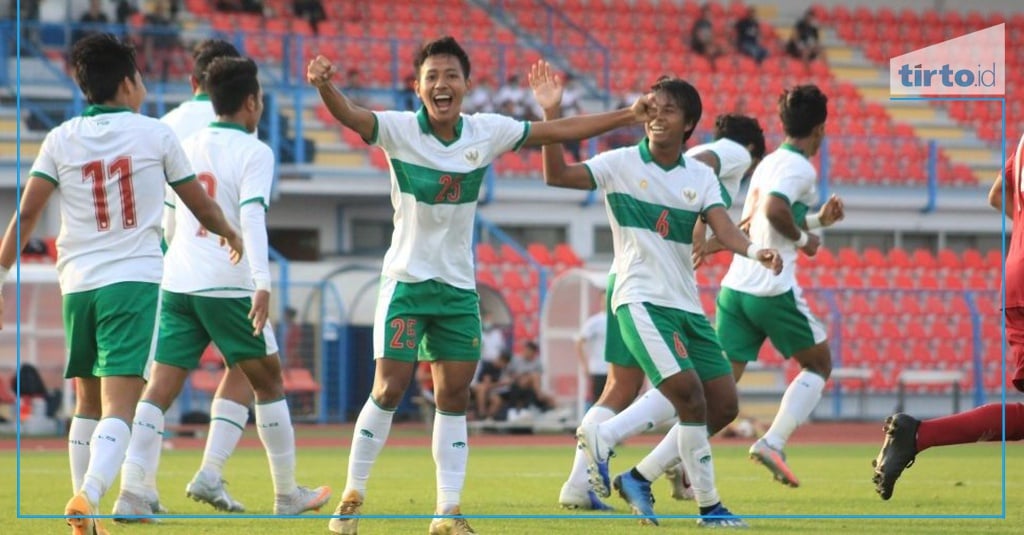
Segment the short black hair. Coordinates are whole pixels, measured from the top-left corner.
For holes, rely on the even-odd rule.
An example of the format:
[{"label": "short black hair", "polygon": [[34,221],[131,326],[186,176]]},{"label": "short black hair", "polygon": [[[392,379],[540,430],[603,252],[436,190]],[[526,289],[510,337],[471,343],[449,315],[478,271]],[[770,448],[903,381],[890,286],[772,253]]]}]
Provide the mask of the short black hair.
[{"label": "short black hair", "polygon": [[413,66],[418,78],[421,67],[428,57],[436,55],[452,55],[458,60],[462,68],[464,77],[467,79],[470,77],[471,67],[469,58],[466,52],[452,36],[445,36],[438,39],[428,42],[422,46],[414,58]]},{"label": "short black hair", "polygon": [[230,115],[238,112],[249,95],[259,95],[258,68],[255,62],[248,58],[219,57],[213,60],[206,72],[210,97],[216,115]]},{"label": "short black hair", "polygon": [[698,90],[690,83],[677,77],[666,76],[660,78],[649,89],[653,92],[664,91],[683,112],[686,120],[691,121],[693,126],[684,134],[683,139],[684,144],[690,138],[702,115],[702,101]]},{"label": "short black hair", "polygon": [[746,116],[738,114],[721,114],[716,118],[713,135],[715,140],[725,138],[736,142],[744,147],[753,146],[751,156],[756,159],[762,158],[766,151],[764,132],[756,118]]},{"label": "short black hair", "polygon": [[197,44],[194,48],[192,53],[193,63],[193,76],[198,82],[199,86],[203,91],[207,90],[207,79],[206,72],[211,62],[215,59],[221,57],[241,57],[241,55],[235,46],[225,40],[217,39],[207,39]]},{"label": "short black hair", "polygon": [[803,138],[809,136],[816,127],[824,123],[827,118],[827,96],[814,84],[797,86],[782,93],[778,102],[779,116],[786,135],[795,138]]},{"label": "short black hair", "polygon": [[134,80],[137,71],[135,51],[132,45],[122,41],[111,33],[96,33],[83,38],[75,43],[70,54],[70,58],[75,80],[89,104],[101,104],[114,99],[119,86],[125,78]]}]

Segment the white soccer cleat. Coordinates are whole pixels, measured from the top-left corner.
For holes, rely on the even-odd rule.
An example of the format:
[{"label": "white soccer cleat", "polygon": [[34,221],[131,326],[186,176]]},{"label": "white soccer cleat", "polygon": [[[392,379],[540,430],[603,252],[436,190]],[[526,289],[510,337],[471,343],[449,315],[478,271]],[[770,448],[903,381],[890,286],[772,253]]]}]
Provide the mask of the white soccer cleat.
[{"label": "white soccer cleat", "polygon": [[318,511],[322,507],[330,500],[331,494],[331,490],[328,486],[323,486],[311,489],[303,486],[298,486],[290,495],[279,495],[275,497],[274,510],[274,515],[292,516],[299,515],[307,511],[314,510]]},{"label": "white soccer cleat", "polygon": [[353,489],[343,495],[342,500],[334,512],[334,517],[352,517],[350,518],[332,518],[329,523],[328,528],[333,533],[341,535],[358,535],[358,515],[360,514],[363,503],[363,496]]},{"label": "white soccer cleat", "polygon": [[200,470],[187,486],[186,491],[187,496],[193,500],[209,504],[218,510],[228,512],[245,512],[244,506],[229,495],[225,488],[225,480],[213,477]]}]

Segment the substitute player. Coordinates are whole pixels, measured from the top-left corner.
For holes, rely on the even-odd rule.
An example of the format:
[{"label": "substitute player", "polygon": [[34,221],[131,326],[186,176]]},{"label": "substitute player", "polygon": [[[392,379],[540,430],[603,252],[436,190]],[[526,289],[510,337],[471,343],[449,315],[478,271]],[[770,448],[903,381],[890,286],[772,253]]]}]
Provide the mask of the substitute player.
[{"label": "substitute player", "polygon": [[[975,443],[981,441],[999,441],[1003,439],[1003,413],[1005,408],[1005,440],[1024,440],[1024,404],[1018,402],[1003,404],[992,403],[954,415],[922,421],[901,412],[886,418],[884,444],[873,463],[875,490],[883,500],[891,499],[896,482],[904,470],[914,464],[917,454],[931,447]],[[1005,264],[1005,306],[1006,338],[1015,366],[1012,370],[1011,383],[1018,392],[1024,392],[1024,231],[1014,229]],[[1024,135],[1014,155],[1007,160],[1002,174],[998,176],[989,193],[989,204],[1016,222],[1024,219],[1021,214],[1024,204],[1024,161]],[[1004,175],[1006,206],[1003,205]]]},{"label": "substitute player", "polygon": [[369,143],[383,147],[390,162],[395,227],[391,246],[385,256],[374,328],[375,377],[372,393],[356,420],[345,491],[328,529],[335,533],[356,534],[371,469],[390,432],[393,414],[413,376],[417,359],[431,360],[437,406],[433,434],[433,453],[437,471],[437,514],[447,516],[431,521],[430,534],[472,534],[472,528],[459,514],[468,453],[468,440],[465,413],[469,398],[469,387],[479,361],[481,328],[473,262],[472,237],[477,198],[488,166],[501,155],[519,148],[586,138],[646,119],[647,99],[639,99],[632,108],[598,114],[576,116],[557,121],[529,123],[494,114],[461,115],[462,102],[470,85],[470,61],[464,49],[450,36],[425,43],[414,59],[416,93],[424,105],[419,112],[371,112],[352,103],[330,83],[337,68],[321,55],[308,65],[307,76],[334,117]]},{"label": "substitute player", "polygon": [[[723,506],[716,490],[702,382],[732,382],[731,371],[701,306],[692,265],[692,239],[695,222],[703,216],[728,249],[744,254],[777,272],[782,268],[778,252],[753,245],[729,218],[721,196],[721,185],[711,169],[683,155],[683,141],[700,120],[701,100],[694,86],[677,78],[662,78],[651,88],[657,114],[645,124],[646,137],[637,146],[608,151],[579,164],[566,166],[561,145],[544,146],[544,178],[548,185],[578,189],[602,187],[614,238],[616,281],[612,296],[614,313],[631,358],[675,408],[679,421],[670,432],[677,448],[675,462],[682,461],[691,475],[701,517],[698,525],[710,527],[742,527],[746,524]],[[633,469],[614,478],[613,485],[644,522],[655,523],[649,476]],[[560,108],[560,82],[544,68],[530,77],[546,81],[534,84],[534,94],[548,117],[556,117]],[[598,457],[592,435],[582,428],[576,435],[589,458]]]},{"label": "substitute player", "polygon": [[753,174],[742,219],[749,227],[750,238],[755,243],[780,250],[786,265],[780,277],[769,275],[755,262],[736,255],[722,282],[716,305],[717,332],[721,334],[722,347],[731,362],[738,382],[748,362],[755,361],[766,338],[786,357],[796,359],[803,369],[788,386],[775,419],[765,436],[755,442],[749,450],[750,457],[769,469],[776,480],[795,488],[800,483],[787,464],[783,449],[790,436],[809,416],[817,404],[831,371],[831,357],[824,326],[811,314],[796,280],[796,258],[799,250],[813,257],[820,244],[820,237],[805,231],[830,226],[844,217],[842,202],[834,195],[815,215],[807,216],[808,206],[817,201],[817,172],[809,159],[817,153],[824,137],[828,98],[814,85],[803,85],[784,92],[779,101],[779,113],[786,139],[779,149],[765,157]]},{"label": "substitute player", "polygon": [[[76,42],[69,56],[75,79],[89,104],[82,116],[68,120],[48,133],[36,158],[21,201],[20,214],[12,218],[0,248],[0,284],[31,235],[52,193],[60,193],[61,223],[57,243],[57,267],[63,302],[63,314],[68,357],[65,377],[76,379],[76,406],[69,433],[69,452],[74,496],[64,509],[75,534],[106,533],[94,518],[100,500],[112,484],[128,447],[135,408],[149,372],[149,365],[155,351],[163,260],[160,248],[160,225],[164,187],[168,183],[210,232],[221,236],[233,247],[231,253],[217,246],[212,261],[226,266],[241,259],[242,240],[216,204],[194,178],[191,167],[172,131],[159,121],[137,114],[147,92],[136,66],[134,49],[110,34],[95,34]],[[20,221],[22,234],[18,243],[16,224]]]},{"label": "substitute player", "polygon": [[[176,209],[176,221],[165,261],[160,335],[153,375],[136,410],[135,430],[122,473],[122,488],[112,514],[125,517],[144,515],[148,505],[144,495],[145,467],[159,464],[147,461],[160,457],[164,412],[180,392],[190,370],[195,369],[204,350],[212,341],[222,351],[229,366],[238,366],[256,393],[256,426],[268,457],[275,491],[274,515],[294,515],[323,506],[330,498],[329,487],[311,489],[295,484],[295,437],[285,396],[277,344],[268,319],[271,283],[265,215],[273,182],[274,162],[272,150],[252,135],[263,112],[263,95],[257,77],[257,65],[250,59],[221,57],[214,60],[206,71],[207,87],[218,120],[184,141],[183,146],[205,188],[213,195],[233,224],[240,225],[249,261],[233,267],[216,263],[217,243],[187,209]],[[189,487],[220,484],[219,475],[200,471]]]}]

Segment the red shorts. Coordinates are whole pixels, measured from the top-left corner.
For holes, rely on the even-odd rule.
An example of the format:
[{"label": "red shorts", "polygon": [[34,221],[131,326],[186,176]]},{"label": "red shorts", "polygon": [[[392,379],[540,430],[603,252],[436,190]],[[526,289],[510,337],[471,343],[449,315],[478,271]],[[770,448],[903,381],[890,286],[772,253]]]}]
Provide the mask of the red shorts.
[{"label": "red shorts", "polygon": [[1005,309],[1006,325],[1006,333],[1008,346],[1010,355],[1015,363],[1015,368],[1009,370],[1012,383],[1018,391],[1024,392],[1024,307],[1014,307]]}]

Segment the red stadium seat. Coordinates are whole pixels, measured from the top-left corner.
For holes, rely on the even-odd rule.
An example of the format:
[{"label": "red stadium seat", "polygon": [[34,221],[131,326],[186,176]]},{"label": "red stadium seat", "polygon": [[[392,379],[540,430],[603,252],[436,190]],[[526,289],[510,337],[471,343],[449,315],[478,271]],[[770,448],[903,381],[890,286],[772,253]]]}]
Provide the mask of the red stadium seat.
[{"label": "red stadium seat", "polygon": [[499,253],[502,262],[507,264],[518,265],[526,264],[526,260],[517,249],[506,243],[500,246]]},{"label": "red stadium seat", "polygon": [[500,262],[497,253],[491,244],[486,242],[479,242],[476,246],[476,260],[478,264],[496,264]]},{"label": "red stadium seat", "polygon": [[497,288],[499,287],[494,275],[490,270],[486,269],[476,271],[476,280],[478,285],[484,285],[489,286],[493,288]]},{"label": "red stadium seat", "polygon": [[958,255],[953,250],[946,248],[944,248],[939,251],[937,260],[940,268],[951,269],[958,270],[962,268],[962,263]]},{"label": "red stadium seat", "polygon": [[537,262],[544,266],[550,266],[554,264],[554,260],[547,247],[541,243],[530,243],[527,248],[528,254]]}]

